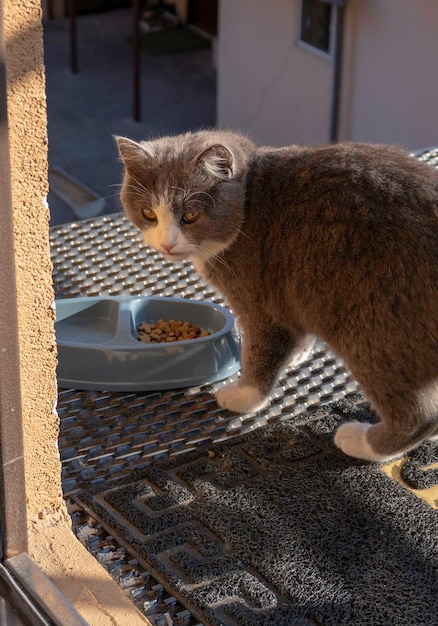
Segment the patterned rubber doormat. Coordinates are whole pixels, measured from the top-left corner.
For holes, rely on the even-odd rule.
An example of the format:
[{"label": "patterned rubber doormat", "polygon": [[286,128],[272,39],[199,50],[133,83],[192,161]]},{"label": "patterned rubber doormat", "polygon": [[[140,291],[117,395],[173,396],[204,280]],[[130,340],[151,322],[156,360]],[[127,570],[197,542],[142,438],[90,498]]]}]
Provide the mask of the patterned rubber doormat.
[{"label": "patterned rubber doormat", "polygon": [[305,413],[299,425],[286,421],[260,428],[246,435],[162,461],[126,479],[82,492],[76,500],[125,546],[204,625],[239,626],[341,626],[436,626],[438,617],[438,442],[426,442],[401,461],[382,465],[349,459],[332,445],[333,430],[347,419],[370,420],[365,406],[357,396]]}]

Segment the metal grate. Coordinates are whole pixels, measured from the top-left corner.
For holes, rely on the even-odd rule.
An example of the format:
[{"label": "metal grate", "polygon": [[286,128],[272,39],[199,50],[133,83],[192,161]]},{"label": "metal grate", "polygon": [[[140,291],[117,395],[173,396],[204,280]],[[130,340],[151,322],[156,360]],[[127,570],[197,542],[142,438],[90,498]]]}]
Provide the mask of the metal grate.
[{"label": "metal grate", "polygon": [[423,149],[413,152],[412,155],[417,157],[420,160],[429,164],[433,166],[438,167],[438,147],[434,146],[426,149]]}]

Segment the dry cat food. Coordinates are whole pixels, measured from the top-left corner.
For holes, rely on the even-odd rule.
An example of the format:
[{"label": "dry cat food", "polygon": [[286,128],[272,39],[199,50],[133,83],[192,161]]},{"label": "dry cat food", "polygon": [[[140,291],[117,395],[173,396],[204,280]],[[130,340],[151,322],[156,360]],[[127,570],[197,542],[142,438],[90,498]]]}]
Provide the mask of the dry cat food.
[{"label": "dry cat food", "polygon": [[185,322],[172,320],[166,321],[160,319],[155,323],[151,323],[143,322],[138,329],[138,340],[144,343],[159,343],[181,341],[209,336],[211,332],[202,330],[201,328],[186,321]]}]

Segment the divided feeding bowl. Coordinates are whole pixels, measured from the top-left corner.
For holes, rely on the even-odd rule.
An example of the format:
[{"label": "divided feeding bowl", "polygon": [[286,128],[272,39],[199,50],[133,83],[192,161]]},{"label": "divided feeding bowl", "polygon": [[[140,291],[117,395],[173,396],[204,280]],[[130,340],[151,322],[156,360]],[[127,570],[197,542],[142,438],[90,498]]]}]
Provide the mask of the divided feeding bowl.
[{"label": "divided feeding bowl", "polygon": [[[59,387],[101,391],[137,391],[174,389],[200,385],[220,381],[239,371],[240,336],[233,316],[226,308],[211,302],[165,297],[113,296],[57,298],[55,328],[58,351],[58,383]],[[144,322],[152,324],[160,319],[186,321],[210,333],[205,337],[165,343],[143,343],[138,340],[138,327]]]}]

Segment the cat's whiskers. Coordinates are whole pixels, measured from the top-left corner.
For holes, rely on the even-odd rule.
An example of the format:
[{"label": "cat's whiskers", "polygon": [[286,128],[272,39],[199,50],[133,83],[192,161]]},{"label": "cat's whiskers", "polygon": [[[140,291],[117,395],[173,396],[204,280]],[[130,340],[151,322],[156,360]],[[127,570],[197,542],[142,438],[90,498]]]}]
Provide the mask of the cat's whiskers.
[{"label": "cat's whiskers", "polygon": [[190,193],[186,190],[177,186],[170,186],[171,189],[174,189],[182,192],[183,194],[182,202],[186,201],[189,194]]},{"label": "cat's whiskers", "polygon": [[212,257],[210,253],[200,245],[196,245],[198,246],[195,246],[195,256],[196,256],[205,264],[207,264],[211,262],[213,257]]},{"label": "cat's whiskers", "polygon": [[132,178],[136,186],[132,185],[129,186],[132,187],[142,195],[143,195],[150,201],[152,197],[150,190],[145,187],[139,180],[133,177]]},{"label": "cat's whiskers", "polygon": [[247,238],[250,242],[251,239],[248,234],[243,231],[240,227],[237,227],[233,226],[232,228],[236,234],[236,238],[238,235],[242,235],[242,236]]},{"label": "cat's whiskers", "polygon": [[136,178],[132,176],[132,180],[140,187],[138,188],[142,188],[145,192],[149,193],[149,190]]},{"label": "cat's whiskers", "polygon": [[220,253],[212,256],[211,252],[208,247],[201,244],[197,244],[194,246],[195,250],[195,254],[201,258],[205,262],[210,264],[216,261],[225,268],[229,270],[235,276],[235,271],[233,267],[226,262],[222,257]]},{"label": "cat's whiskers", "polygon": [[210,263],[216,262],[223,267],[228,270],[230,274],[232,274],[235,278],[236,274],[236,270],[230,264],[225,261],[221,255],[222,254],[217,255],[209,258],[207,262],[208,263],[212,264]]},{"label": "cat's whiskers", "polygon": [[125,186],[129,189],[133,189],[138,193],[143,195],[147,193],[149,193],[144,189],[143,189],[135,184],[126,184]]},{"label": "cat's whiskers", "polygon": [[[119,192],[113,194],[107,195],[103,197],[104,200],[119,196],[120,195],[120,191],[117,191]],[[116,183],[108,185],[107,186],[108,188],[113,187],[117,187],[120,189],[123,185],[123,183]]]},{"label": "cat's whiskers", "polygon": [[203,201],[204,200],[195,199],[194,202],[196,202],[200,204],[202,204],[208,207],[211,207],[210,203]]},{"label": "cat's whiskers", "polygon": [[215,201],[213,197],[208,193],[204,191],[197,191],[191,192],[183,188],[173,185],[169,188],[183,192],[182,202],[187,202],[193,199],[196,195],[201,194],[207,195],[211,202],[208,202],[200,199],[195,197],[195,201],[206,206],[210,208],[212,205],[215,209]]},{"label": "cat's whiskers", "polygon": [[131,184],[125,186],[130,190],[132,190],[133,195],[137,195],[141,197],[141,198],[145,198],[150,202],[152,199],[152,195],[150,191],[146,189],[143,185],[137,181],[134,181],[138,184],[137,185]]},{"label": "cat's whiskers", "polygon": [[[195,196],[199,194],[202,194],[207,196],[211,200],[213,208],[216,208],[216,203],[214,199],[208,192],[202,191],[197,191],[190,193],[186,199],[187,201],[191,199]],[[209,206],[208,203],[207,206]]]},{"label": "cat's whiskers", "polygon": [[103,196],[102,200],[103,199],[105,200],[110,199],[114,197],[118,197],[120,196],[119,192],[116,193],[104,196]]}]

